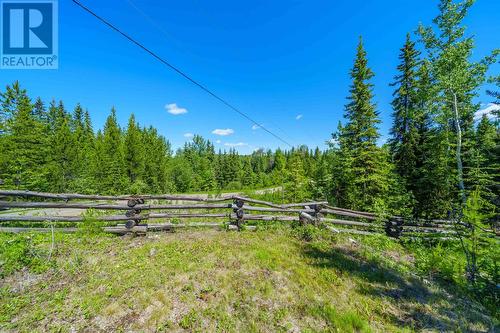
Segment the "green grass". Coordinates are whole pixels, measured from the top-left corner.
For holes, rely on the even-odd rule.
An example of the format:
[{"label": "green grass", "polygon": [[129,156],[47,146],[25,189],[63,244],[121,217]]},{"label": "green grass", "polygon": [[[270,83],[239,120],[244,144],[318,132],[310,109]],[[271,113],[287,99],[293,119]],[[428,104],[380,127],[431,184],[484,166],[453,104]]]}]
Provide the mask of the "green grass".
[{"label": "green grass", "polygon": [[[441,331],[487,331],[493,329],[494,321],[480,305],[415,275],[414,259],[398,243],[384,237],[332,236],[324,232],[300,229],[275,228],[253,232],[184,231],[173,234],[152,234],[145,237],[116,237],[103,234],[56,234],[56,248],[50,261],[45,260],[50,246],[50,235],[0,235],[3,246],[0,259],[3,276],[0,286],[0,331],[32,332],[105,331],[123,331],[256,332],[390,332],[430,330]],[[39,259],[23,261],[25,256]],[[29,250],[18,249],[18,243]]]}]

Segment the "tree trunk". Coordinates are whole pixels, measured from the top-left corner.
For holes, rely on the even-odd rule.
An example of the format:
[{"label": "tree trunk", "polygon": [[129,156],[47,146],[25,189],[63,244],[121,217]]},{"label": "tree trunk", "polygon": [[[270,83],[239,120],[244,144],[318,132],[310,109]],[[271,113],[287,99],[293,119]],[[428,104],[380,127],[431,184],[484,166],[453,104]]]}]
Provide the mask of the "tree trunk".
[{"label": "tree trunk", "polygon": [[456,93],[453,93],[453,108],[455,120],[454,120],[457,137],[456,156],[457,169],[458,177],[458,184],[463,205],[466,201],[466,196],[465,192],[463,176],[463,166],[461,156],[462,136],[460,124],[460,119],[458,111],[457,98]]}]

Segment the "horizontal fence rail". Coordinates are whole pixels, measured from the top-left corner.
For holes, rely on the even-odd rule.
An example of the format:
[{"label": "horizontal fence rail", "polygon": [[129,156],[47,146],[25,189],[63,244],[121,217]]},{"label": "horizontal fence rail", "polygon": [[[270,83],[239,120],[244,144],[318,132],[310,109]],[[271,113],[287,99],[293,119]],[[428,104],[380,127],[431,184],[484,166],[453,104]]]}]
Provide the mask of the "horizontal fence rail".
[{"label": "horizontal fence rail", "polygon": [[[245,228],[251,229],[256,227],[251,223],[268,222],[296,222],[302,224],[320,225],[335,233],[347,233],[368,235],[384,233],[395,238],[409,236],[447,238],[455,237],[457,233],[463,231],[466,225],[444,220],[409,220],[397,216],[381,217],[374,213],[334,207],[323,201],[311,201],[299,203],[278,204],[236,195],[206,198],[195,195],[123,195],[119,196],[101,195],[88,195],[72,193],[49,193],[14,190],[0,190],[0,210],[5,210],[0,215],[0,232],[46,231],[52,228],[27,227],[26,224],[50,222],[57,231],[74,232],[77,228],[66,223],[76,224],[91,220],[105,222],[104,231],[118,234],[131,233],[144,233],[148,231],[170,231],[179,228],[197,227],[212,228],[224,228],[238,230]],[[64,216],[56,213],[68,214],[77,210],[83,211],[92,210],[102,213],[94,216],[75,214]],[[164,220],[155,224],[147,224],[149,220]],[[5,226],[6,223],[20,223],[23,225]],[[41,211],[47,215],[27,214]],[[212,219],[219,222],[205,222]],[[106,215],[110,210],[114,215]],[[202,218],[203,222],[193,221]],[[8,212],[18,210],[14,214]]]}]

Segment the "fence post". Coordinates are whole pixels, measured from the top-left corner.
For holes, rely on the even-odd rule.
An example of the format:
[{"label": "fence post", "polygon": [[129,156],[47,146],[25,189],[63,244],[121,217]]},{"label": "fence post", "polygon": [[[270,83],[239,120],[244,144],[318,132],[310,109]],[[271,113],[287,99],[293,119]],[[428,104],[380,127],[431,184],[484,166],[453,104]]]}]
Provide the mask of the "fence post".
[{"label": "fence post", "polygon": [[239,231],[241,230],[244,222],[244,212],[243,208],[244,204],[244,201],[240,199],[236,199],[235,198],[234,203],[236,207],[233,208],[233,211],[236,215],[237,220],[236,220],[235,224]]},{"label": "fence post", "polygon": [[[127,202],[127,206],[131,208],[131,209],[126,212],[125,215],[131,219],[126,221],[125,226],[127,229],[131,229],[136,226],[139,225],[141,220],[136,218],[141,212],[141,209],[139,209],[133,208],[138,204],[144,204],[145,200],[142,198],[129,198]],[[147,228],[147,223],[145,225]]]},{"label": "fence post", "polygon": [[403,220],[398,220],[394,221],[390,219],[388,219],[385,224],[385,231],[387,236],[395,238],[399,238],[401,235],[403,231]]}]

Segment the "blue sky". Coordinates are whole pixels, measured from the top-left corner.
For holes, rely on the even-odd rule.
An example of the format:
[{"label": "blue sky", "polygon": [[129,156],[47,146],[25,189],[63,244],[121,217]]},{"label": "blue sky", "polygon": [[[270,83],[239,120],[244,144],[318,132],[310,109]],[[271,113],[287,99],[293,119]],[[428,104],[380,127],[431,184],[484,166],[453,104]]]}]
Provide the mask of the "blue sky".
[{"label": "blue sky", "polygon": [[[375,73],[375,98],[382,121],[380,129],[383,138],[387,136],[390,123],[392,88],[388,86],[395,74],[399,49],[403,44],[406,32],[415,30],[419,22],[430,24],[437,11],[437,0],[408,0],[268,1],[210,1],[194,0],[170,1],[130,0],[161,27],[161,31],[134,9],[129,0],[80,0],[85,4],[245,112],[293,145],[306,144],[311,147],[327,148],[325,144],[341,119],[350,82],[348,72],[352,65],[358,36],[363,35],[371,68]],[[0,84],[2,88],[18,79],[32,96],[40,96],[45,100],[62,99],[71,110],[78,101],[91,113],[96,129],[101,128],[111,107],[115,106],[120,124],[124,127],[131,112],[141,124],[155,126],[177,148],[189,139],[187,133],[199,134],[216,143],[216,148],[235,146],[241,153],[249,153],[257,148],[288,148],[261,129],[252,129],[252,124],[217,101],[90,16],[68,0],[59,2],[59,70],[0,70]],[[500,22],[497,18],[500,8],[500,0],[477,0],[465,22],[476,39],[476,48],[474,56],[478,59],[500,45]],[[486,103],[490,100],[483,93],[477,102]]]}]

